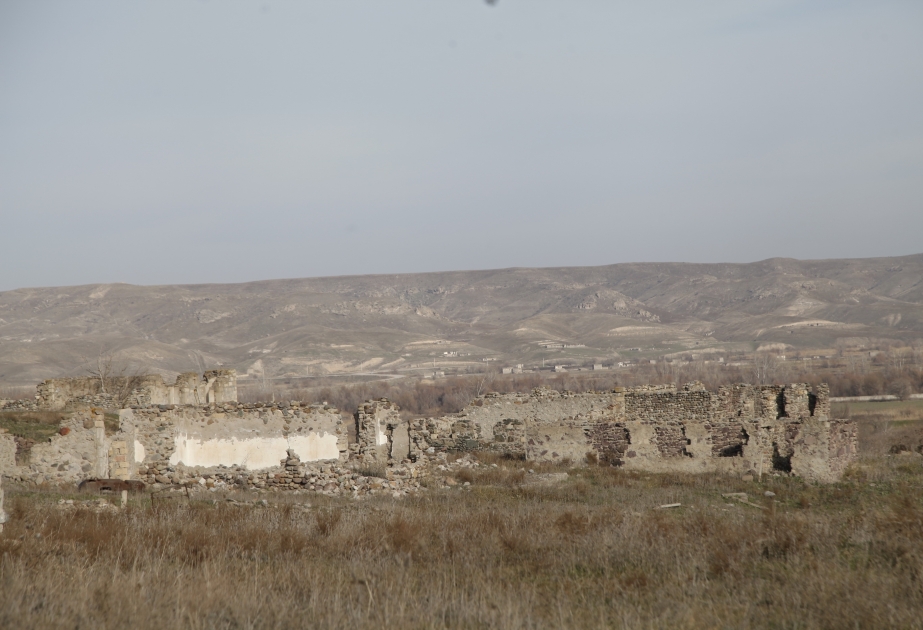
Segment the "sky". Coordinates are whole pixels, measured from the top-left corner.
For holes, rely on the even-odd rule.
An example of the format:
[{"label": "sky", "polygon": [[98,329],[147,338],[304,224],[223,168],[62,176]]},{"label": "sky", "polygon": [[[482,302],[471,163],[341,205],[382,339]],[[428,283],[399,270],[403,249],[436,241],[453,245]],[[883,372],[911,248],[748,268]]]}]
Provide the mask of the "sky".
[{"label": "sky", "polygon": [[182,284],[336,275],[663,261],[746,262],[773,257],[836,258],[904,255],[923,252],[923,2],[772,1],[464,0],[137,0],[133,2],[1,0],[0,16],[0,289],[99,283]]}]

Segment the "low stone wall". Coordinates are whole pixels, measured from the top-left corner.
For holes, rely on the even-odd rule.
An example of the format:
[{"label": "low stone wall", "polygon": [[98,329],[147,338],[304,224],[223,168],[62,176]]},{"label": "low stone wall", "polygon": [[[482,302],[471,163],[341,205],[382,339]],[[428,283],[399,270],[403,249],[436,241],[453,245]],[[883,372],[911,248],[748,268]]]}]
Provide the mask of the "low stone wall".
[{"label": "low stone wall", "polygon": [[38,411],[40,408],[38,401],[33,399],[31,400],[18,399],[16,400],[0,400],[0,411],[24,411]]},{"label": "low stone wall", "polygon": [[371,471],[338,463],[302,462],[294,451],[289,451],[284,459],[279,461],[273,469],[261,471],[248,471],[238,466],[215,469],[192,468],[180,465],[159,470],[149,469],[150,474],[147,481],[153,491],[172,486],[189,486],[207,489],[235,488],[274,491],[297,491],[335,495],[345,495],[358,496],[380,494],[403,494],[419,490],[426,471],[425,465],[410,464],[396,465]]}]

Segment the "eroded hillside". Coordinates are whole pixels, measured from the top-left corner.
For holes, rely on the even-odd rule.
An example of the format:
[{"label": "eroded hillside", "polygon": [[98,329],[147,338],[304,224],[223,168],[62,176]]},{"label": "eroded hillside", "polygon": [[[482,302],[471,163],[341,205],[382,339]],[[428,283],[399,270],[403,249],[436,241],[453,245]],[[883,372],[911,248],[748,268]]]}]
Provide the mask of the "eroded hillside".
[{"label": "eroded hillside", "polygon": [[923,336],[923,254],[893,258],[810,261],[774,259],[748,264],[647,263],[575,268],[516,269],[280,280],[218,285],[137,286],[121,284],[25,289],[0,293],[0,384],[24,384],[54,376],[78,374],[101,353],[115,355],[125,368],[175,372],[223,365],[253,378],[434,369],[477,369],[488,359],[505,364],[575,363],[656,357],[681,352],[749,351],[770,345],[795,349],[827,348],[864,340],[912,341]]}]

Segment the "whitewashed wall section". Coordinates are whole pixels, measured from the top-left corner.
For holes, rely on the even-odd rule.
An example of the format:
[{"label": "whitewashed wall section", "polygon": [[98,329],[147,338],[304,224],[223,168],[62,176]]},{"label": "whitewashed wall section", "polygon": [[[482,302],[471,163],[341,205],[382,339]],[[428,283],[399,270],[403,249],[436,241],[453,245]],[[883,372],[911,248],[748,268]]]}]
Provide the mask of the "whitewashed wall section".
[{"label": "whitewashed wall section", "polygon": [[183,433],[176,433],[174,451],[168,462],[172,465],[181,464],[192,467],[242,466],[249,470],[259,470],[280,466],[280,461],[286,459],[286,451],[291,448],[302,461],[335,460],[339,458],[337,436],[329,433],[301,435],[285,437],[225,438],[202,439]]},{"label": "whitewashed wall section", "polygon": [[178,465],[207,468],[239,466],[251,471],[278,467],[290,448],[304,461],[325,461],[345,459],[348,446],[346,428],[337,410],[318,407],[273,407],[245,408],[242,404],[237,410],[212,412],[201,408],[149,409],[122,410],[121,415],[122,431],[131,435],[133,470],[147,466]]}]

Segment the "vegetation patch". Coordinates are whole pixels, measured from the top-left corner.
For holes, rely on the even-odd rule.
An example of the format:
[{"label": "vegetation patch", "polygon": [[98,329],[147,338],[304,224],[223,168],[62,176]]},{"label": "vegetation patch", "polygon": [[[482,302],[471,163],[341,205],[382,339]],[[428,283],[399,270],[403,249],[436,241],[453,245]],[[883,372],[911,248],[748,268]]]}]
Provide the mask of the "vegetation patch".
[{"label": "vegetation patch", "polygon": [[48,411],[2,411],[0,415],[0,428],[15,436],[36,442],[46,441],[57,432],[66,416],[62,412]]},{"label": "vegetation patch", "polygon": [[820,487],[789,477],[765,476],[760,484],[720,475],[647,474],[610,468],[556,469],[561,483],[530,484],[534,475],[509,462],[469,475],[471,486],[452,486],[401,499],[378,497],[358,502],[347,499],[235,492],[225,497],[210,493],[154,505],[134,496],[126,509],[101,509],[98,499],[40,491],[7,490],[7,509],[11,517],[0,540],[0,622],[5,627],[190,627],[259,628],[300,627],[307,618],[315,628],[448,627],[532,628],[537,627],[812,627],[918,627],[923,607],[919,575],[923,547],[923,457],[867,457],[840,483]]}]

